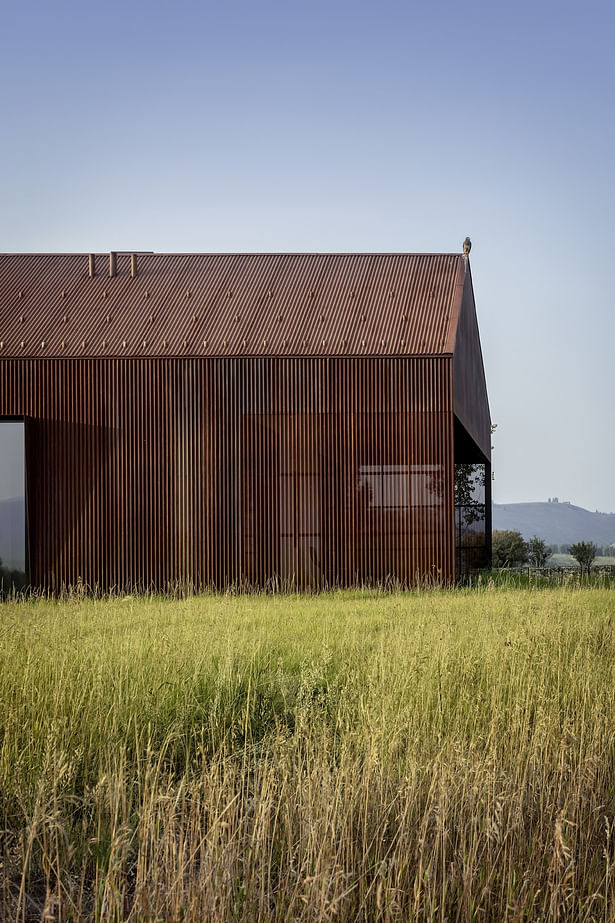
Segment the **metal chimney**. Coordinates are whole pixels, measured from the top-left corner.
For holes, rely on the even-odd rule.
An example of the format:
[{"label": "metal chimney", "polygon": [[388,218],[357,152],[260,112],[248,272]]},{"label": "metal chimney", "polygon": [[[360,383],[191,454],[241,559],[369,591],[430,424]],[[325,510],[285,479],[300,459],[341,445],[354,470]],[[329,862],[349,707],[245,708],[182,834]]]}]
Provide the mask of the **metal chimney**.
[{"label": "metal chimney", "polygon": [[134,278],[137,276],[137,253],[131,253],[130,260],[130,269],[131,277]]},{"label": "metal chimney", "polygon": [[92,278],[96,275],[95,264],[95,254],[90,253],[88,258],[89,270],[89,277]]},{"label": "metal chimney", "polygon": [[116,276],[117,272],[117,252],[111,251],[109,255],[109,276],[112,277]]}]

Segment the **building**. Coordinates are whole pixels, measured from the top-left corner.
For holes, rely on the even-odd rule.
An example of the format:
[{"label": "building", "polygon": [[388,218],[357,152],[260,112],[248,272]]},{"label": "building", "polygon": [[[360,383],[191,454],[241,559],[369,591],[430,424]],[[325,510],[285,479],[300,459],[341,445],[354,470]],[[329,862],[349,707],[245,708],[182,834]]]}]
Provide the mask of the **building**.
[{"label": "building", "polygon": [[[490,554],[490,419],[468,254],[263,254],[185,255],[112,253],[105,255],[0,255],[0,553],[6,570],[26,570],[31,585],[53,591],[77,583],[102,590],[175,586],[312,586],[453,581]],[[455,509],[455,465],[482,465],[485,495],[472,497],[473,516]]]}]

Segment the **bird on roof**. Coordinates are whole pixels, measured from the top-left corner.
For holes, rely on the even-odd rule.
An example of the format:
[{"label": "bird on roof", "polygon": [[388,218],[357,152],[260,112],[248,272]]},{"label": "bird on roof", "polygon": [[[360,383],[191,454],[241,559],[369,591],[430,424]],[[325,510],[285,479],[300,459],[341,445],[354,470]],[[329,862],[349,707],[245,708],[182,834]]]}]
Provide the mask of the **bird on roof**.
[{"label": "bird on roof", "polygon": [[463,252],[465,256],[468,256],[470,252],[472,244],[471,245],[471,240],[468,235],[464,240],[463,245]]}]

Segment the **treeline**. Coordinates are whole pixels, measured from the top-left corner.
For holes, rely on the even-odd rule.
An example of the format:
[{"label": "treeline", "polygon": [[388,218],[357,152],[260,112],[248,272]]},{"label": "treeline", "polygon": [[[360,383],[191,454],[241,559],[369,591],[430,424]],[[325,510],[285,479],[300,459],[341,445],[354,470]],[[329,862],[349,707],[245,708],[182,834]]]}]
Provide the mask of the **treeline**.
[{"label": "treeline", "polygon": [[[566,543],[562,544],[551,543],[548,547],[552,554],[570,554],[571,545]],[[597,551],[596,552],[597,556],[614,557],[615,555],[615,544],[596,546]]]},{"label": "treeline", "polygon": [[[544,539],[535,536],[526,542],[519,530],[494,530],[492,534],[492,567],[497,568],[512,568],[519,567],[525,564],[538,568],[543,568],[549,565],[549,560],[554,552]],[[590,574],[593,563],[601,551],[592,541],[579,541],[573,544],[558,546],[567,550],[563,553],[570,554],[576,561],[582,573]]]}]

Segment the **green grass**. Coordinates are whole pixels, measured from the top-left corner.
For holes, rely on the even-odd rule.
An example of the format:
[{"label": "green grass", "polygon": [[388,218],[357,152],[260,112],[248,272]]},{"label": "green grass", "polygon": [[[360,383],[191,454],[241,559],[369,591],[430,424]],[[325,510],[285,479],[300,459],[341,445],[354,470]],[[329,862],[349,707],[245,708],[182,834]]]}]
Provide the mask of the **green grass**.
[{"label": "green grass", "polygon": [[272,920],[612,920],[615,915],[613,864],[615,808],[615,596],[612,589],[578,582],[549,588],[484,585],[469,590],[384,594],[359,591],[311,596],[205,596],[172,601],[156,598],[13,601],[0,605],[0,919],[133,921]]}]

